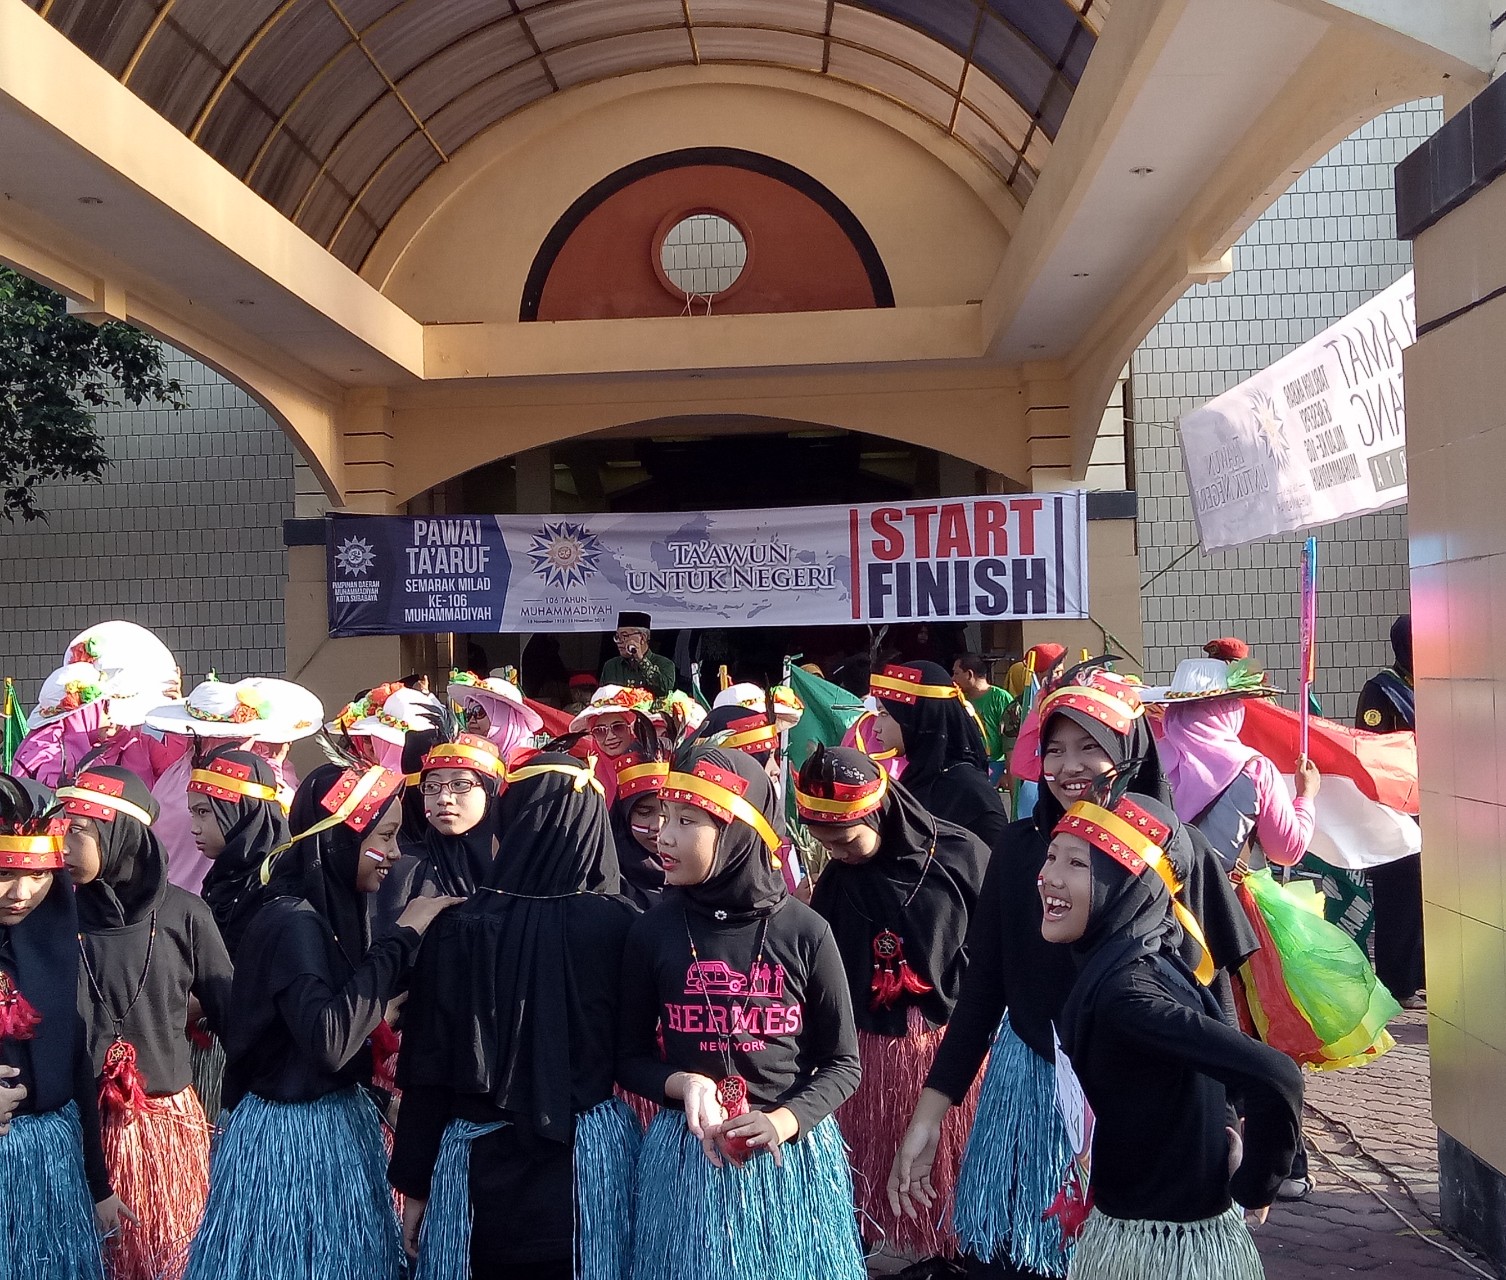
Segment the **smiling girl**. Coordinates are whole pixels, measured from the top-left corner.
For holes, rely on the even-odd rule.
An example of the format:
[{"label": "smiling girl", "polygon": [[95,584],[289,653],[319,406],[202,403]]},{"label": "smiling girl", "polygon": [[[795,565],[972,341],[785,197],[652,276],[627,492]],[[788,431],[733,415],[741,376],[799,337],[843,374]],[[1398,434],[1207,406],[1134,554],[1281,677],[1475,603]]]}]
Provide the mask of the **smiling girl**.
[{"label": "smiling girl", "polygon": [[452,741],[434,742],[423,758],[418,786],[428,830],[425,834],[422,863],[414,879],[419,896],[448,895],[468,897],[487,879],[496,851],[495,803],[504,774],[503,762],[496,747],[486,739],[462,732]]},{"label": "smiling girl", "polygon": [[94,764],[58,793],[69,821],[65,845],[80,918],[78,941],[84,976],[78,995],[92,1069],[98,1082],[106,1158],[116,1188],[137,1214],[108,1245],[110,1273],[121,1280],[173,1280],[182,1273],[184,1253],[202,1214],[208,1183],[209,1131],[203,1106],[191,1086],[190,1044],[185,1035],[191,1002],[203,1010],[212,1029],[224,1028],[232,978],[231,963],[209,910],[200,899],[167,881],[167,861],[151,829],[158,806],[141,780],[123,768]]},{"label": "smiling girl", "polygon": [[399,1230],[385,1176],[386,1156],[376,1109],[363,1087],[373,1078],[370,1037],[406,981],[422,934],[436,915],[458,899],[429,897],[410,902],[391,933],[371,941],[366,903],[397,859],[398,797],[403,778],[382,768],[344,769],[331,763],[308,775],[295,798],[291,816],[301,835],[273,861],[267,901],[250,925],[239,957],[225,1042],[227,1058],[225,1097],[232,1114],[212,1160],[209,1203],[185,1273],[190,1280],[227,1280],[255,1276],[319,1276],[323,1280],[397,1280],[405,1268]]},{"label": "smiling girl", "polygon": [[677,755],[662,791],[666,814],[658,845],[669,889],[661,903],[633,924],[622,966],[618,1080],[625,1089],[664,1104],[645,1137],[636,1176],[633,1280],[685,1280],[708,1276],[739,1280],[819,1276],[826,1280],[862,1280],[865,1272],[853,1209],[851,1175],[832,1111],[851,1095],[860,1078],[853,1014],[840,954],[827,923],[789,895],[775,866],[774,790],[760,765],[744,752],[690,746]]}]

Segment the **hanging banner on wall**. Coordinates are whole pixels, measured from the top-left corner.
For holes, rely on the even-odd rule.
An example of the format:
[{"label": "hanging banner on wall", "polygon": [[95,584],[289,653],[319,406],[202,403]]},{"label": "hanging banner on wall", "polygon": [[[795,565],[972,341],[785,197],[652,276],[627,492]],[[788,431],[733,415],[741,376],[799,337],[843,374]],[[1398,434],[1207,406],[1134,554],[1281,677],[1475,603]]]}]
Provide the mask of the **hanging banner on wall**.
[{"label": "hanging banner on wall", "polygon": [[1384,292],[1263,371],[1181,418],[1179,428],[1184,466],[1203,550],[1213,551],[1313,527],[1407,501],[1402,353],[1416,338],[1413,277],[1410,271]]},{"label": "hanging banner on wall", "polygon": [[656,628],[820,625],[920,621],[1085,618],[1088,604],[1085,493],[1035,493],[884,504],[684,513],[546,516],[327,517],[330,634],[334,636],[455,632],[611,631],[620,610],[648,612]]}]

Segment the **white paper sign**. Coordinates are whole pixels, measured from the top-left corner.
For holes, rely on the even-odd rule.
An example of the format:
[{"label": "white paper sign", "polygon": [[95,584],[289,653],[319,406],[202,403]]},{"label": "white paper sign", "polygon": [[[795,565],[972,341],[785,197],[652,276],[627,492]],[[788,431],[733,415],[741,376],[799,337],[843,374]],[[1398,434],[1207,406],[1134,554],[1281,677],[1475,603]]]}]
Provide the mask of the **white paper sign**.
[{"label": "white paper sign", "polygon": [[1056,1103],[1085,1185],[1090,1172],[1092,1139],[1095,1121],[1094,1114],[1068,1056],[1062,1046],[1053,1025],[1053,1047],[1056,1082]]},{"label": "white paper sign", "polygon": [[1317,526],[1405,502],[1407,494],[1402,353],[1416,338],[1413,277],[1410,272],[1378,296],[1260,373],[1182,417],[1179,428],[1184,466],[1203,550],[1214,551]]}]

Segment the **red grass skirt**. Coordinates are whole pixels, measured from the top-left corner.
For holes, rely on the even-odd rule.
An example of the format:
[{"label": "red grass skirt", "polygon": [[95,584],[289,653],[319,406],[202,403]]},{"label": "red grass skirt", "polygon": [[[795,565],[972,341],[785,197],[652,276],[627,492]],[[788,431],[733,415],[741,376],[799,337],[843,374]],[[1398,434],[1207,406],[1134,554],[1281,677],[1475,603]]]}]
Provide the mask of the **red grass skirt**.
[{"label": "red grass skirt", "polygon": [[614,1090],[615,1095],[627,1105],[637,1118],[641,1130],[645,1132],[661,1109],[660,1105],[632,1092],[617,1086]]},{"label": "red grass skirt", "polygon": [[982,1070],[962,1105],[948,1109],[930,1180],[939,1195],[929,1217],[915,1220],[893,1214],[888,1201],[887,1186],[891,1168],[946,1028],[932,1028],[913,1005],[909,1011],[907,1033],[902,1039],[858,1031],[862,1081],[856,1093],[837,1111],[837,1119],[850,1151],[856,1197],[865,1239],[881,1234],[888,1252],[919,1259],[956,1254],[957,1242],[951,1223],[951,1200],[966,1143],[977,1108]]},{"label": "red grass skirt", "polygon": [[150,1098],[133,1116],[112,1108],[101,1115],[104,1152],[114,1190],[139,1219],[139,1226],[124,1220],[119,1235],[106,1242],[105,1255],[109,1274],[116,1280],[179,1280],[183,1273],[188,1247],[203,1215],[208,1190],[209,1129],[203,1109],[191,1087],[176,1094]]}]

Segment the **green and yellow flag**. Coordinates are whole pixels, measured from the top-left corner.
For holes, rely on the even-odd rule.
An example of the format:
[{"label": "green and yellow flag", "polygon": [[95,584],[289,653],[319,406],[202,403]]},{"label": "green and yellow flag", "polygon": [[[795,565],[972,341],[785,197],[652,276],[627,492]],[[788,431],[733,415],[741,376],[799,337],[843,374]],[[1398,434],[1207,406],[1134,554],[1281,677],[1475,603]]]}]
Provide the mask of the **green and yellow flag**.
[{"label": "green and yellow flag", "polygon": [[0,759],[6,772],[10,770],[15,754],[27,732],[27,720],[12,678],[7,677],[4,681],[3,740],[0,744]]}]

